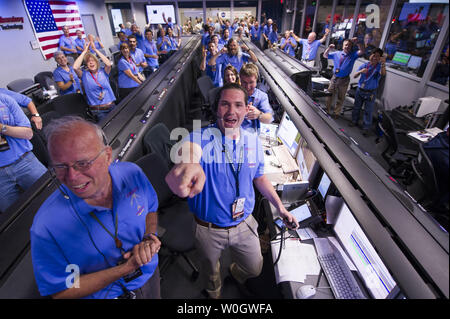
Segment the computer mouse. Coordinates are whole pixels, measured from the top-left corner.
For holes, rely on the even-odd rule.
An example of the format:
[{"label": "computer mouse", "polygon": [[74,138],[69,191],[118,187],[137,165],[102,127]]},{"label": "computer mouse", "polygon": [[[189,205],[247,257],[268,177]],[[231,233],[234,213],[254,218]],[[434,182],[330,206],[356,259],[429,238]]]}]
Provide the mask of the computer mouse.
[{"label": "computer mouse", "polygon": [[297,289],[296,295],[297,299],[311,299],[316,293],[316,289],[314,286],[310,285],[304,285]]},{"label": "computer mouse", "polygon": [[272,153],[270,149],[267,149],[265,152],[266,154],[270,156],[271,154],[272,156]]}]

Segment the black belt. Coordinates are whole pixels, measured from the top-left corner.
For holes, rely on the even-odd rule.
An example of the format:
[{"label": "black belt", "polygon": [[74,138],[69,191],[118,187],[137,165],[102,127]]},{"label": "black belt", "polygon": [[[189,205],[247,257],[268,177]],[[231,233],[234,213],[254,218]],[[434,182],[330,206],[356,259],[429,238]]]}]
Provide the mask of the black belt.
[{"label": "black belt", "polygon": [[240,223],[232,226],[227,226],[223,227],[216,225],[212,223],[206,222],[201,220],[195,215],[194,214],[194,218],[197,223],[198,224],[205,227],[209,227],[217,229],[223,229],[225,230],[237,227]]},{"label": "black belt", "polygon": [[0,167],[0,169],[2,169],[13,165],[17,163],[24,158],[27,154],[31,152],[32,151],[28,151],[24,153],[18,158],[18,159],[11,163],[7,165]]},{"label": "black belt", "polygon": [[364,89],[360,87],[359,88],[360,90],[364,92],[370,93],[375,91],[377,89],[367,90],[369,89]]}]

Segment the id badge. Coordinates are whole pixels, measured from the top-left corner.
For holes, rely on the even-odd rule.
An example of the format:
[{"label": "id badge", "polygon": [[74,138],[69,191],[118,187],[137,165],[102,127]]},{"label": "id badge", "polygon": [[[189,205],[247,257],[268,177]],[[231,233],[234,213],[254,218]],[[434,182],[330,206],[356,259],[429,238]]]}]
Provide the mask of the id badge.
[{"label": "id badge", "polygon": [[244,210],[245,198],[239,198],[235,200],[232,205],[232,216],[233,220],[236,220],[243,216],[244,212]]},{"label": "id badge", "polygon": [[98,97],[99,100],[103,100],[104,96],[104,91],[101,91],[101,92]]},{"label": "id badge", "polygon": [[335,73],[337,73],[335,74],[339,73],[340,69],[336,69]]}]

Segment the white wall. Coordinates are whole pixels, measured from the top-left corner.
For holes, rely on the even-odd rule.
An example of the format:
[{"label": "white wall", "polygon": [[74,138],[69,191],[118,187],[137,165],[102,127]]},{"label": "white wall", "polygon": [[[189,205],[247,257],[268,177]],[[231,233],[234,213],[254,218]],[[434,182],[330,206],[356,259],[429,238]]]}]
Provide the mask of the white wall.
[{"label": "white wall", "polygon": [[[0,30],[0,43],[2,43],[2,47],[0,51],[0,87],[5,87],[11,81],[21,78],[29,78],[33,79],[36,74],[43,71],[53,71],[56,65],[53,59],[45,60],[40,49],[32,49],[30,42],[36,40],[32,28],[31,23],[26,12],[23,1],[19,0],[0,0],[0,16],[4,18],[7,17],[24,17],[23,30],[11,29],[13,30]],[[76,0],[81,14],[93,14],[96,22],[100,37],[107,51],[109,47],[114,44],[113,38],[105,5],[103,0]]]}]

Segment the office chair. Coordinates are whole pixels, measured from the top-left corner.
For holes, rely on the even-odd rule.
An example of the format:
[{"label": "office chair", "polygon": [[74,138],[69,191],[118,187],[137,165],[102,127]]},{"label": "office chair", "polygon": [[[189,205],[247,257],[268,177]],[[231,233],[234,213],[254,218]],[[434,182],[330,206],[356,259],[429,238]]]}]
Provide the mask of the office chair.
[{"label": "office chair", "polygon": [[319,73],[319,74],[325,78],[330,79],[332,78],[333,74],[333,69],[328,67],[328,59],[323,56],[323,53],[324,52],[320,53],[320,61],[321,67]]},{"label": "office chair", "polygon": [[411,162],[418,154],[417,150],[409,149],[399,143],[398,136],[399,134],[404,133],[396,129],[393,121],[389,114],[385,111],[382,111],[382,121],[377,124],[379,129],[382,131],[388,145],[382,153],[382,156],[389,165],[389,173],[394,177],[402,178],[409,181],[411,176]]},{"label": "office chair", "polygon": [[172,147],[177,141],[170,140],[170,132],[166,125],[162,123],[158,123],[151,128],[145,133],[142,141],[143,145],[144,154],[153,153],[160,154],[162,158],[166,159],[166,164],[169,169],[174,165],[170,158],[170,151]]},{"label": "office chair", "polygon": [[197,79],[197,83],[201,94],[203,99],[204,105],[208,105],[212,102],[210,100],[209,102],[209,97],[208,92],[215,87],[214,84],[211,79],[208,75],[203,75]]},{"label": "office chair", "polygon": [[84,97],[81,93],[70,93],[72,94],[67,94],[59,96],[53,99],[49,102],[51,105],[53,110],[63,116],[66,115],[78,115],[88,120],[93,120],[89,110],[89,106],[86,101]]},{"label": "office chair", "polygon": [[54,80],[53,79],[53,73],[49,71],[43,71],[45,72],[40,72],[34,76],[34,82],[40,84],[41,88],[43,88],[46,90],[50,90],[50,86],[53,85],[55,89],[59,89],[58,88]]},{"label": "office chair", "polygon": [[23,79],[18,79],[11,82],[7,84],[7,88],[12,91],[21,93],[22,92],[35,85],[35,83],[32,79],[22,78]]},{"label": "office chair", "polygon": [[117,52],[119,52],[119,49],[117,45],[111,45],[109,48],[109,50],[112,55]]},{"label": "office chair", "polygon": [[414,173],[415,182],[419,182],[420,186],[420,192],[415,191],[413,186],[409,187],[408,191],[424,208],[432,207],[438,199],[439,192],[440,194],[434,168],[432,163],[425,151],[421,143],[419,146],[419,153],[417,157],[411,162],[412,169]]},{"label": "office chair", "polygon": [[[164,231],[158,231],[158,235],[160,239],[162,247],[170,253],[163,259],[160,266],[161,277],[163,278],[164,273],[171,264],[180,256],[186,261],[193,271],[190,277],[193,282],[200,276],[198,269],[186,254],[195,249],[195,239],[191,227],[194,220],[193,214],[189,210],[187,202],[175,196],[165,182],[165,177],[169,171],[166,163],[161,156],[155,153],[150,153],[137,160],[136,163],[143,170],[157,193],[159,206],[158,211],[158,224]],[[163,252],[160,257],[164,257]]]},{"label": "office chair", "polygon": [[33,136],[30,141],[33,147],[32,151],[36,157],[44,166],[48,167],[50,163],[50,159],[47,148],[46,144],[47,144],[44,138],[42,133],[32,124]]}]

